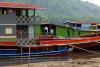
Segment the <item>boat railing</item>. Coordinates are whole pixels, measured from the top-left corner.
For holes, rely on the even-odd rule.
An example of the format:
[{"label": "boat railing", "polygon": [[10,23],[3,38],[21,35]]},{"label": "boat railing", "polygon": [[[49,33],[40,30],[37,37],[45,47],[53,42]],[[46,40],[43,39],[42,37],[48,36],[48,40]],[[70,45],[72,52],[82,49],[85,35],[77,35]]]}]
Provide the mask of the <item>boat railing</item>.
[{"label": "boat railing", "polygon": [[16,19],[16,23],[19,23],[24,24],[22,23],[27,24],[28,24],[40,21],[41,19],[41,17],[39,16],[17,16]]},{"label": "boat railing", "polygon": [[17,44],[18,46],[25,45],[33,45],[35,43],[35,39],[23,38],[17,40]]}]

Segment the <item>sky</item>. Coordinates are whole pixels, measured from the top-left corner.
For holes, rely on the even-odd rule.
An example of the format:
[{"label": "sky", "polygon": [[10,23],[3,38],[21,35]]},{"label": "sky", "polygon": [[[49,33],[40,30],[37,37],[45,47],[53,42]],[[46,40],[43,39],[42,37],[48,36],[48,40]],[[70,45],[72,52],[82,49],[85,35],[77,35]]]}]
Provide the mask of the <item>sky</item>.
[{"label": "sky", "polygon": [[97,5],[100,6],[100,0],[82,0],[84,1],[88,1]]}]

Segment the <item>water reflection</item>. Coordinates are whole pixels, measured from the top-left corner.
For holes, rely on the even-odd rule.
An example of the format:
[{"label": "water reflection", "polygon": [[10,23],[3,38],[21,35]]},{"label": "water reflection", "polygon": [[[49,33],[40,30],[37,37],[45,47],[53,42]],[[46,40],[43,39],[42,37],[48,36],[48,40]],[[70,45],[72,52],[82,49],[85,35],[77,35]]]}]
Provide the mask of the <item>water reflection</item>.
[{"label": "water reflection", "polygon": [[[67,61],[71,59],[72,58],[64,57],[56,57],[58,58],[54,57],[31,57],[30,62],[31,63],[42,62],[55,61]],[[21,63],[22,62],[22,64],[26,64],[28,63],[28,58],[22,58],[22,61],[21,60],[21,58],[12,58],[14,59],[8,58],[10,59],[0,59],[0,67],[2,65],[3,66],[8,65],[12,65],[21,64]]]},{"label": "water reflection", "polygon": [[[100,57],[100,55],[94,55],[90,53],[83,51],[74,51],[70,56],[66,56],[56,57],[31,57],[30,62],[30,63],[43,62],[56,61],[68,61],[72,60],[81,59],[93,58]],[[28,63],[28,59],[29,59],[27,56],[26,58],[4,58],[0,59],[0,66],[4,66],[13,65],[20,65],[21,63],[22,62],[22,64],[27,64]],[[96,52],[100,52],[100,50],[95,50]],[[22,59],[22,61],[20,60]],[[90,55],[92,56],[89,56]]]}]

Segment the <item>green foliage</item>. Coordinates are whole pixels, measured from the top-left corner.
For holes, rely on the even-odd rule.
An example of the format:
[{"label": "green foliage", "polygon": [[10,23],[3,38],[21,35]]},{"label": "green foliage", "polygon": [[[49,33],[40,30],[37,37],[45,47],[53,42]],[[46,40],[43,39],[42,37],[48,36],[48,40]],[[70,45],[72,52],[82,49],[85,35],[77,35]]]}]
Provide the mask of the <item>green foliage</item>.
[{"label": "green foliage", "polygon": [[37,0],[36,3],[41,5],[47,8],[46,10],[41,11],[39,12],[47,16],[51,21],[52,22],[60,22],[65,20],[76,21],[83,21],[86,22],[84,21],[89,22],[99,22],[100,21],[99,17],[100,18],[99,14],[100,12],[100,7],[96,6],[93,4],[91,4],[87,2],[83,2],[79,0]]},{"label": "green foliage", "polygon": [[45,19],[42,21],[48,20],[46,21],[53,22],[61,22],[69,20],[71,21],[75,21],[90,22],[98,22],[100,21],[99,17],[100,19],[100,14],[99,16],[100,12],[100,7],[97,6],[93,4],[86,2],[84,2],[80,0],[0,0],[3,1],[9,1],[18,2],[29,3],[33,4],[32,3],[38,4],[46,8],[46,10],[39,10],[38,9],[37,14],[44,16],[41,18]]}]

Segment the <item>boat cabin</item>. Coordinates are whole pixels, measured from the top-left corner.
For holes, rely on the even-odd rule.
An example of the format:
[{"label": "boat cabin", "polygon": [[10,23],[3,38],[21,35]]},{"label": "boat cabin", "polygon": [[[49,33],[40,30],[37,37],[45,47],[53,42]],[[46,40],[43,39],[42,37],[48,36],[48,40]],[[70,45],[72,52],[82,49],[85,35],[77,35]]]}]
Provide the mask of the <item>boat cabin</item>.
[{"label": "boat cabin", "polygon": [[34,23],[36,23],[38,17],[39,20],[40,17],[35,15],[37,14],[35,13],[37,9],[45,9],[41,7],[41,6],[29,4],[18,3],[12,2],[0,2],[0,31],[1,29],[0,34],[0,41],[16,41],[16,39],[27,38],[34,38]]},{"label": "boat cabin", "polygon": [[68,37],[72,37],[79,36],[79,31],[74,29],[73,28],[64,26],[65,25],[51,23],[42,23],[40,24],[36,24],[35,27],[35,32],[36,36],[42,36],[40,35],[45,36],[53,36],[65,38]]},{"label": "boat cabin", "polygon": [[68,21],[63,23],[66,27],[71,27],[76,29],[80,29],[81,31],[92,30],[100,29],[100,23],[98,22],[93,23],[95,22],[79,22],[81,23],[77,22]]}]

